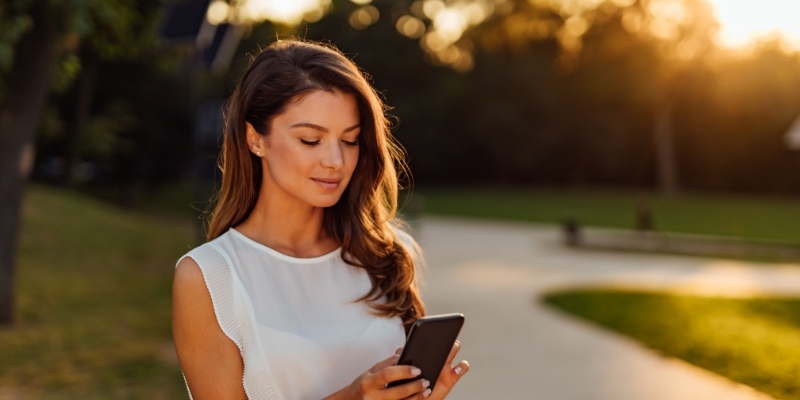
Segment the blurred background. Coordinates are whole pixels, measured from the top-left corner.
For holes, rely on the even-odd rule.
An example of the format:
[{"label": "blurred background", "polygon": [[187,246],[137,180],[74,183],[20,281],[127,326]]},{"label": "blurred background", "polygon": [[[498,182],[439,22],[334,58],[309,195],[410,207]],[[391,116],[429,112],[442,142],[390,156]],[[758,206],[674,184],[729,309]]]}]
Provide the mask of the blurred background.
[{"label": "blurred background", "polygon": [[[664,248],[651,244],[657,235],[702,235],[703,254],[795,264],[800,240],[800,8],[790,1],[682,0],[8,0],[0,3],[0,325],[0,398],[176,398],[185,392],[171,343],[168,306],[173,262],[201,240],[202,216],[220,176],[215,168],[221,137],[223,103],[259,48],[281,38],[295,37],[332,43],[357,62],[389,104],[396,136],[406,149],[413,179],[406,179],[402,213],[414,222],[434,213],[562,225],[574,236],[586,226],[652,233],[645,244],[627,238],[597,246],[661,252],[695,252],[692,247]],[[788,382],[779,393],[800,396],[800,388]]]}]

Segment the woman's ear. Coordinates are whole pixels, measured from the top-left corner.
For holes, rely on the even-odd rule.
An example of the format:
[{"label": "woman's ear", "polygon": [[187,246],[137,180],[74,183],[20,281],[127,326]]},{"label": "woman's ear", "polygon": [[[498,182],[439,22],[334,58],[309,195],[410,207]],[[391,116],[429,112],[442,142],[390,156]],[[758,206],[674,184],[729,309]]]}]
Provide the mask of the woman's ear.
[{"label": "woman's ear", "polygon": [[262,150],[262,140],[263,136],[255,130],[251,123],[247,122],[246,125],[246,138],[248,146],[251,152],[255,154],[260,157]]}]

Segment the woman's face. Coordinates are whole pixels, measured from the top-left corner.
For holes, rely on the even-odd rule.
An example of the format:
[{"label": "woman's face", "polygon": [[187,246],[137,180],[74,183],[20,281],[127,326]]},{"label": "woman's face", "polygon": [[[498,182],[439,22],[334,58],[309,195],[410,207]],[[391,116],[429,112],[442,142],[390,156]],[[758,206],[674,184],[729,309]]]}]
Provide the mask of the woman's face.
[{"label": "woman's face", "polygon": [[[264,179],[262,184],[273,199],[309,205],[313,207],[330,207],[338,201],[350,181],[359,158],[358,136],[360,132],[360,117],[356,99],[351,95],[337,91],[331,92],[315,90],[289,103],[285,111],[274,118],[269,133],[261,137],[248,126],[248,139],[251,143],[251,150],[259,151],[264,169]],[[254,149],[252,139],[256,139],[258,148]]]}]

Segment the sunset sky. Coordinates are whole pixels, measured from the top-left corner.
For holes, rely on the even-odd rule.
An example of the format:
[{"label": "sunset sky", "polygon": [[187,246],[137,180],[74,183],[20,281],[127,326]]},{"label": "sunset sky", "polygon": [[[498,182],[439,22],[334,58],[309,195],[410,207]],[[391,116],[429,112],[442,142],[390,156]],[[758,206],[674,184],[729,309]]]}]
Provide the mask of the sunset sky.
[{"label": "sunset sky", "polygon": [[721,24],[720,40],[723,45],[731,47],[743,47],[755,40],[780,34],[794,49],[800,49],[800,2],[791,0],[710,0],[716,9],[718,19]]}]

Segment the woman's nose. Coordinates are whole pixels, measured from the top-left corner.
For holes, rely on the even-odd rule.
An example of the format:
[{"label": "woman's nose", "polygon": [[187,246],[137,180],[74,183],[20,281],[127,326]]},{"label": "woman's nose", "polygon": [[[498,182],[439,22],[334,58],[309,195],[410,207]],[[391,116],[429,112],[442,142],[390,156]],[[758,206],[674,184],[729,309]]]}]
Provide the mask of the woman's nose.
[{"label": "woman's nose", "polygon": [[336,169],[340,169],[343,165],[343,152],[340,145],[337,143],[332,143],[328,146],[327,146],[321,163],[323,167],[328,168]]}]

